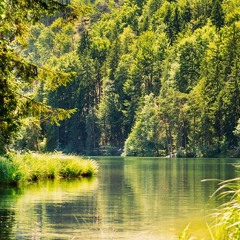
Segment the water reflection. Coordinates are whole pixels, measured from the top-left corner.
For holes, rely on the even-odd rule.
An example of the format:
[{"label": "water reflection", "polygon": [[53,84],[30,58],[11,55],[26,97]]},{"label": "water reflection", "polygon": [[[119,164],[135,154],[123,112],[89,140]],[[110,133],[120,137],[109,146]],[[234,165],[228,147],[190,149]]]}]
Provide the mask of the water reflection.
[{"label": "water reflection", "polygon": [[[94,193],[97,189],[98,184],[97,179],[93,179],[89,180],[85,179],[80,181],[66,181],[41,183],[41,186],[33,186],[25,192],[24,197],[21,198],[18,203],[18,209],[24,209],[24,217],[21,218],[21,223],[16,231],[22,235],[26,232],[24,226],[29,226],[29,232],[36,238],[37,236],[46,237],[46,239],[57,239],[74,237],[74,231],[80,229],[78,225],[91,223],[94,221],[96,209],[96,200]],[[33,203],[27,208],[29,201]],[[28,223],[29,219],[31,219],[31,224]],[[35,215],[35,219],[31,218]],[[23,216],[22,212],[20,216]]]},{"label": "water reflection", "polygon": [[101,192],[102,198],[106,201],[103,205],[102,212],[105,222],[114,228],[117,233],[121,232],[130,234],[132,240],[136,235],[141,234],[141,239],[150,239],[154,238],[161,239],[177,239],[181,231],[186,227],[189,222],[192,222],[192,228],[199,235],[203,236],[208,232],[202,233],[206,227],[206,220],[204,217],[209,213],[209,209],[213,207],[217,202],[209,201],[209,197],[216,188],[217,182],[208,182],[202,183],[201,179],[227,179],[233,177],[234,173],[234,168],[224,160],[218,159],[208,159],[204,160],[194,159],[170,159],[138,158],[127,158],[120,163],[106,162],[104,166],[106,174],[102,177],[101,182],[105,183]]},{"label": "water reflection", "polygon": [[195,235],[204,236],[209,240],[205,226],[206,222],[205,217],[216,203],[215,201],[209,201],[209,197],[216,188],[216,181],[201,183],[201,179],[228,179],[234,177],[234,168],[228,163],[239,160],[223,159],[209,159],[205,160],[195,159],[181,159],[133,158],[103,158],[98,160],[101,166],[101,171],[98,177],[89,180],[85,179],[78,181],[53,181],[43,182],[19,189],[7,188],[0,189],[0,239],[133,239],[147,239],[151,240],[160,239],[177,239],[181,231],[192,221],[191,228]]},{"label": "water reflection", "polygon": [[17,200],[17,196],[21,193],[20,189],[16,188],[8,188],[0,187],[0,239],[11,239],[13,235],[13,228],[16,222],[15,211],[13,207],[15,204]]},{"label": "water reflection", "polygon": [[15,222],[15,212],[12,210],[5,209],[1,209],[0,212],[0,228],[1,230],[0,235],[0,239],[10,239],[10,238],[12,234],[12,229]]}]

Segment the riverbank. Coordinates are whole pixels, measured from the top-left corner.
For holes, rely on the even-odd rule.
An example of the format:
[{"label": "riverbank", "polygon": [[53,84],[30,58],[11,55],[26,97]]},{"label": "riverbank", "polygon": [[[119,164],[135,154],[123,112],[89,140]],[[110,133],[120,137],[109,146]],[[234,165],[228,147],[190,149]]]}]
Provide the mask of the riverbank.
[{"label": "riverbank", "polygon": [[78,156],[71,155],[55,154],[44,154],[29,153],[25,154],[10,154],[6,156],[0,156],[0,183],[4,184],[13,185],[24,184],[46,179],[67,178],[73,178],[90,177],[98,172],[98,165],[95,160],[88,159],[84,159]]}]

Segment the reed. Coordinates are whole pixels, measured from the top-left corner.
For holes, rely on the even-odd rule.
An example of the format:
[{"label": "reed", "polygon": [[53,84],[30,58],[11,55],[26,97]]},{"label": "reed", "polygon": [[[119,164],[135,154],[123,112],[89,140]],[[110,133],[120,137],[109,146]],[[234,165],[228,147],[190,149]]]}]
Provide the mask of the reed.
[{"label": "reed", "polygon": [[[215,192],[213,193],[212,198],[216,198],[220,200],[220,199],[224,201],[224,203],[215,209],[214,209],[212,214],[209,217],[209,223],[205,223],[209,232],[210,238],[212,240],[240,240],[240,178],[235,178],[233,179],[227,180],[219,182],[219,186]],[[179,240],[190,240],[195,238],[189,235],[189,224],[179,237]],[[239,165],[235,168],[239,169]],[[208,179],[203,181],[209,181]]]},{"label": "reed", "polygon": [[219,207],[215,209],[212,215],[213,220],[210,228],[209,226],[209,231],[211,235],[212,240],[240,240],[240,178],[235,178],[230,180],[222,181],[219,186],[219,187],[212,196],[222,199],[226,199],[227,201]]},{"label": "reed", "polygon": [[40,154],[29,153],[25,154],[15,154],[0,158],[0,182],[7,184],[13,184],[26,183],[41,180],[47,179],[64,178],[71,178],[90,177],[98,172],[98,164],[94,160],[88,159],[84,159],[78,156],[57,154]]},{"label": "reed", "polygon": [[190,222],[185,229],[183,231],[179,237],[179,240],[190,240],[194,238],[191,238],[191,236],[189,232]]}]

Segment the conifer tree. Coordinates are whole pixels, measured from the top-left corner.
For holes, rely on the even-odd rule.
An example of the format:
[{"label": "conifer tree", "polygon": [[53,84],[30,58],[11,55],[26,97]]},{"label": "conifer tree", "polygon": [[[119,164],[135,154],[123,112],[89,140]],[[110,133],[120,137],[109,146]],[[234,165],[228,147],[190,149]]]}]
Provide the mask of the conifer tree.
[{"label": "conifer tree", "polygon": [[[1,80],[0,85],[0,152],[4,152],[11,141],[13,136],[16,132],[21,124],[21,119],[29,114],[30,110],[32,114],[42,113],[44,112],[53,116],[52,120],[56,121],[60,118],[68,117],[70,113],[63,110],[63,109],[59,111],[43,104],[38,104],[29,94],[29,90],[37,77],[39,78],[45,74],[43,69],[23,58],[20,53],[26,44],[26,38],[29,33],[29,29],[31,25],[38,21],[40,17],[47,13],[52,13],[57,10],[64,9],[66,5],[54,0],[48,1],[18,0],[17,2],[9,0],[5,0],[0,2],[0,20],[1,24],[0,35],[0,76]],[[59,74],[59,80],[65,81],[68,76],[63,74]]]},{"label": "conifer tree", "polygon": [[221,3],[223,2],[220,0],[213,0],[213,5],[211,13],[211,20],[213,24],[218,28],[216,29],[220,29],[223,26],[224,22],[224,15]]}]

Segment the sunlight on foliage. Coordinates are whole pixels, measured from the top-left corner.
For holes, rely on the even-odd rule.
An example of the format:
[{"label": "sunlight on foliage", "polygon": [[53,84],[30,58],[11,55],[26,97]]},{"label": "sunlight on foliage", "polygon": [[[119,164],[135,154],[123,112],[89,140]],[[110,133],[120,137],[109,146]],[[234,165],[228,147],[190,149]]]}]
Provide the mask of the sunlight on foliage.
[{"label": "sunlight on foliage", "polygon": [[38,154],[28,153],[23,155],[17,154],[9,155],[9,158],[0,158],[0,170],[2,178],[1,177],[1,182],[5,184],[12,184],[27,183],[47,179],[69,178],[73,178],[90,177],[98,172],[98,164],[94,160],[88,159],[83,159],[77,156],[64,155],[60,154]]}]

